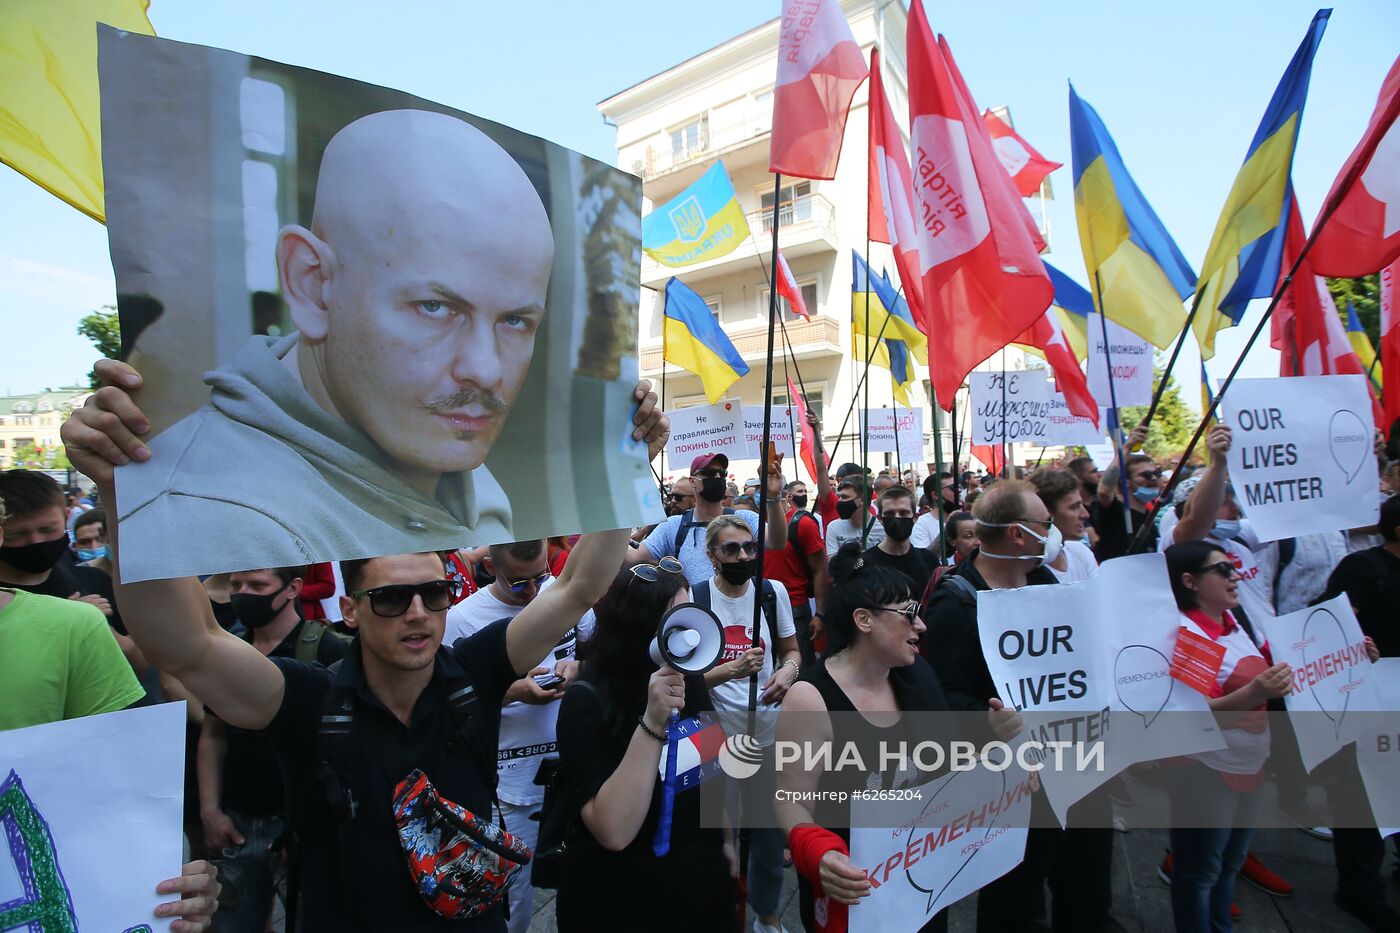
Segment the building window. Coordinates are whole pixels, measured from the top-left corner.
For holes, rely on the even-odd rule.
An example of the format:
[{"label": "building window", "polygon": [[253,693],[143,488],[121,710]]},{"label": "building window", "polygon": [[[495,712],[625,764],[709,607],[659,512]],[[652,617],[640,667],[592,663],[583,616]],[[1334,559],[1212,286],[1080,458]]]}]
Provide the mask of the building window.
[{"label": "building window", "polygon": [[721,296],[716,295],[703,298],[706,305],[709,309],[712,316],[718,324],[721,320],[721,315],[722,303]]},{"label": "building window", "polygon": [[694,157],[704,152],[708,146],[708,117],[703,115],[687,123],[672,130],[670,134],[673,160],[680,161]]},{"label": "building window", "polygon": [[26,415],[18,415],[16,418],[16,425],[21,426],[31,426],[33,421],[32,416]]},{"label": "building window", "polygon": [[[780,226],[787,226],[797,222],[811,220],[811,181],[801,181],[781,187],[778,211]],[[760,193],[763,219],[763,231],[772,233],[772,215],[774,203],[774,193],[771,188]]]},{"label": "building window", "polygon": [[[814,386],[808,385],[805,391],[805,397],[808,410],[814,413],[820,422],[823,412],[823,389]],[[774,395],[774,406],[787,406],[789,402],[788,394],[784,391],[776,391]]]},{"label": "building window", "polygon": [[[798,284],[804,304],[809,314],[815,317],[819,312],[817,304],[817,285],[814,277],[809,281],[803,281],[799,279]],[[779,302],[783,321],[791,321],[799,319],[786,297],[780,297]],[[770,298],[768,286],[764,286],[759,291],[759,303],[758,314],[761,319],[767,314]]]}]

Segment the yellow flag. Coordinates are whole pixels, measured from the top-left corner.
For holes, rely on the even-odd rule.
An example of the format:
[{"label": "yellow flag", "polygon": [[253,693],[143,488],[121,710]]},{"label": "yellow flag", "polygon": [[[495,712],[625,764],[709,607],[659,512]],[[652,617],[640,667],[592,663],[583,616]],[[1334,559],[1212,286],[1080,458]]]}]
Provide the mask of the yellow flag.
[{"label": "yellow flag", "polygon": [[105,23],[127,31],[155,35],[146,13],[150,0],[3,0],[0,4],[0,160],[96,220],[104,221],[104,194],[101,159],[100,106],[97,63],[97,23]]}]

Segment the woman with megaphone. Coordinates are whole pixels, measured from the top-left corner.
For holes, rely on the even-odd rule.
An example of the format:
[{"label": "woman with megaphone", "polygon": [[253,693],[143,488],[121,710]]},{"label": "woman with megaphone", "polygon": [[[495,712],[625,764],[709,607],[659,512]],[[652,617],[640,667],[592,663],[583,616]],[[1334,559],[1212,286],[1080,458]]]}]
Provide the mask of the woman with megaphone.
[{"label": "woman with megaphone", "polygon": [[[715,708],[701,674],[717,661],[722,639],[712,615],[687,604],[691,595],[680,563],[669,556],[657,564],[638,564],[620,572],[596,610],[596,627],[585,645],[580,679],[568,689],[561,703],[557,728],[559,753],[568,793],[564,806],[576,816],[566,836],[563,870],[556,905],[556,922],[560,932],[600,930],[735,931],[738,923],[730,869],[722,829],[701,827],[699,794],[693,790],[674,794],[667,854],[656,856],[654,846],[663,817],[662,753],[677,713],[684,719]],[[698,617],[699,623],[675,622]]]}]

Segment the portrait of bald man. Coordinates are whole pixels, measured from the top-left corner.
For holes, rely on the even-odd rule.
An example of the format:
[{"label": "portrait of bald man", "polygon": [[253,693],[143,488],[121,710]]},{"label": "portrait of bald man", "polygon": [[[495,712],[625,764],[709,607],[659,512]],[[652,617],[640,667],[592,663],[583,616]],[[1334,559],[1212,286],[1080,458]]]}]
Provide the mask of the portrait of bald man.
[{"label": "portrait of bald man", "polygon": [[228,365],[205,374],[210,401],[153,439],[151,460],[124,469],[118,503],[124,533],[136,539],[217,527],[222,549],[249,550],[263,562],[425,550],[431,541],[511,540],[511,507],[499,484],[483,464],[524,381],[543,315],[555,248],[548,217],[534,187],[511,155],[479,130],[454,116],[403,109],[372,114],[346,125],[328,142],[321,160],[310,227],[285,225],[275,239],[280,288],[296,332],[280,337],[253,335]]}]

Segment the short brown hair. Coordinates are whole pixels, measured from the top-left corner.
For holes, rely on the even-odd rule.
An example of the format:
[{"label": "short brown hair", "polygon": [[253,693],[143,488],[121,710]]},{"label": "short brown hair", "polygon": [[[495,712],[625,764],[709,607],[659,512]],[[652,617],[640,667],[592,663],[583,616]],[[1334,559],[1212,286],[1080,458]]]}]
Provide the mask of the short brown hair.
[{"label": "short brown hair", "polygon": [[[349,594],[359,590],[363,581],[367,564],[375,558],[366,558],[340,561],[339,564],[345,592]],[[446,572],[446,563],[441,553],[429,551],[420,553],[430,554],[438,558],[442,564],[444,576]]]},{"label": "short brown hair", "polygon": [[491,545],[489,549],[489,555],[494,562],[498,562],[507,557],[511,559],[523,562],[536,560],[545,549],[545,539],[530,540]]},{"label": "short brown hair", "polygon": [[911,504],[911,509],[915,507],[917,503],[913,492],[903,485],[895,485],[882,491],[878,498],[877,510],[883,514],[886,503],[892,500],[907,498]]},{"label": "short brown hair", "polygon": [[78,531],[86,526],[95,524],[102,525],[104,536],[107,530],[106,525],[107,522],[104,510],[97,508],[92,508],[79,516],[75,521],[72,530],[75,538]]},{"label": "short brown hair", "polygon": [[62,510],[65,505],[64,491],[56,481],[44,473],[22,469],[0,470],[0,498],[6,503],[7,519],[24,517],[48,508],[56,507]]},{"label": "short brown hair", "polygon": [[1070,494],[1081,494],[1081,483],[1071,471],[1054,468],[1043,468],[1034,472],[1029,479],[1037,494],[1048,509],[1053,511],[1057,503]]},{"label": "short brown hair", "polygon": [[1027,497],[1037,494],[1035,487],[1025,480],[1003,479],[989,488],[979,497],[972,510],[973,514],[979,525],[977,533],[979,539],[985,543],[997,542],[1004,538],[1008,526],[1025,518]]}]

